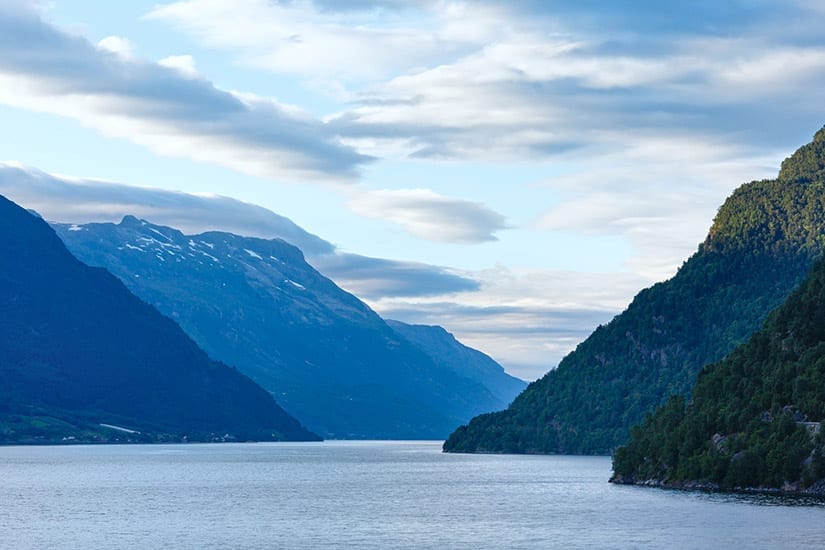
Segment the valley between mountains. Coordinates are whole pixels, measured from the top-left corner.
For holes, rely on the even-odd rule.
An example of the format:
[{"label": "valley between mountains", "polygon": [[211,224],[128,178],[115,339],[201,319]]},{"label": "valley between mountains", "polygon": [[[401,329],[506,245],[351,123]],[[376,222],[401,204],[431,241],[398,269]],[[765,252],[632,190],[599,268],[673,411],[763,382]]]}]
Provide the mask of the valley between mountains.
[{"label": "valley between mountains", "polygon": [[825,128],[783,163],[777,178],[744,183],[721,206],[707,236],[672,278],[639,292],[626,310],[596,330],[544,378],[530,384],[508,375],[493,359],[460,343],[442,327],[409,325],[385,319],[309,265],[300,249],[280,239],[263,239],[216,231],[188,235],[174,228],[128,215],[118,223],[52,224],[3,198],[3,269],[0,302],[5,321],[0,348],[3,377],[0,442],[311,440],[318,439],[442,439],[447,452],[614,454],[615,482],[680,487],[820,492],[825,485],[823,430],[822,298],[823,250],[825,243]]}]

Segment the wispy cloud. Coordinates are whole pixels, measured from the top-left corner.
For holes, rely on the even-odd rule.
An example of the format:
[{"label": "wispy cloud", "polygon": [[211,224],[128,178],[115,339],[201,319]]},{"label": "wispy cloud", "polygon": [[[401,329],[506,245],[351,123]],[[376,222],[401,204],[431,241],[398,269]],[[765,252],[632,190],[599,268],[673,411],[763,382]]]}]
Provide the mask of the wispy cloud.
[{"label": "wispy cloud", "polygon": [[118,222],[126,215],[133,215],[158,224],[171,226],[190,234],[216,230],[263,238],[280,238],[300,248],[311,264],[345,288],[366,299],[380,299],[387,296],[400,297],[417,297],[457,293],[477,290],[480,285],[476,280],[443,267],[419,263],[374,258],[338,251],[334,245],[306,231],[288,219],[262,207],[226,197],[213,195],[196,195],[159,189],[136,187],[107,182],[54,176],[32,168],[8,163],[0,163],[0,193],[51,221],[69,223]]},{"label": "wispy cloud", "polygon": [[194,73],[190,58],[168,58],[160,64],[133,58],[128,40],[109,36],[96,46],[83,38],[65,33],[45,22],[37,12],[22,5],[14,6],[4,4],[0,12],[0,103],[70,117],[107,135],[124,138],[144,146],[161,155],[189,158],[200,162],[220,164],[248,174],[282,180],[303,180],[339,182],[356,179],[359,167],[370,159],[339,142],[325,124],[293,107],[268,98],[219,89],[205,78]]},{"label": "wispy cloud", "polygon": [[478,243],[496,240],[495,232],[506,227],[506,221],[504,217],[483,204],[444,196],[427,189],[405,189],[401,190],[378,190],[364,193],[347,203],[351,210],[364,217],[386,219],[398,224],[411,234],[428,240],[455,243]]},{"label": "wispy cloud", "polygon": [[304,78],[328,83],[338,79],[349,82],[379,80],[396,74],[400,67],[412,68],[426,65],[443,56],[443,50],[455,50],[456,41],[447,41],[420,27],[434,20],[434,15],[419,10],[417,6],[403,2],[374,3],[370,2],[273,2],[266,0],[237,0],[231,3],[208,0],[195,0],[170,3],[156,7],[146,16],[151,19],[167,21],[212,47],[229,48],[242,52],[239,58],[243,64],[255,68],[300,75]]},{"label": "wispy cloud", "polygon": [[341,286],[367,301],[380,300],[390,296],[403,299],[433,296],[451,295],[479,290],[481,285],[469,274],[456,272],[447,268],[421,263],[400,261],[369,257],[350,253],[338,253],[312,256],[308,259],[318,270],[332,278]]},{"label": "wispy cloud", "polygon": [[[536,37],[529,34],[506,37],[452,62],[411,74],[398,76],[365,93],[365,101],[331,119],[332,125],[356,147],[373,147],[376,142],[405,150],[408,156],[447,158],[457,160],[497,160],[552,159],[564,163],[570,151],[579,151],[581,157],[592,157],[604,152],[620,152],[627,146],[629,133],[679,134],[699,145],[708,139],[737,141],[769,147],[780,137],[810,126],[810,120],[822,115],[812,91],[825,84],[825,45],[774,44],[768,49],[755,38],[723,39],[705,36],[688,39],[658,55],[610,52],[610,46],[589,37]],[[764,125],[775,126],[784,118],[785,127],[776,136],[764,131]],[[796,102],[788,110],[786,101]]]},{"label": "wispy cloud", "polygon": [[628,134],[628,145],[624,150],[598,156],[576,170],[549,179],[541,184],[559,192],[559,201],[534,221],[536,230],[572,232],[584,234],[622,236],[633,245],[634,254],[627,264],[628,270],[646,277],[652,282],[669,277],[705,237],[711,220],[733,186],[742,182],[742,175],[747,174],[754,179],[775,177],[780,156],[762,156],[756,151],[710,139],[704,143],[696,143],[688,137],[674,133],[668,136]]},{"label": "wispy cloud", "polygon": [[[690,3],[690,9],[653,2],[620,1],[611,3],[481,2],[268,2],[264,0],[242,0],[230,6],[210,0],[188,0],[157,7],[149,17],[167,21],[209,45],[233,51],[239,61],[282,74],[298,74],[356,104],[330,120],[341,136],[357,147],[383,156],[401,149],[408,156],[449,158],[454,160],[546,158],[587,144],[588,155],[598,148],[621,149],[618,129],[688,132],[699,144],[707,136],[744,138],[751,143],[771,143],[810,128],[809,117],[820,115],[815,91],[825,84],[825,43],[812,20],[823,15],[804,2],[757,3],[744,1]],[[786,127],[777,136],[760,130],[781,116]],[[765,104],[765,97],[797,98],[795,103]]]}]

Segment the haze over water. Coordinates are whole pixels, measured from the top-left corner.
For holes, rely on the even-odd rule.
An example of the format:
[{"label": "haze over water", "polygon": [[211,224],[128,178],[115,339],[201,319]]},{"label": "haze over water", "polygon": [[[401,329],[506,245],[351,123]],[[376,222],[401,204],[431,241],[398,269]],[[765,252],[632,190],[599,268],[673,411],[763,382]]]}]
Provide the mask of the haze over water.
[{"label": "haze over water", "polygon": [[725,548],[815,548],[825,546],[824,501],[690,493],[609,485],[610,459],[606,457],[469,455],[441,454],[439,442],[324,442],[320,443],[114,446],[0,447],[0,548],[290,548],[352,547],[357,548]]}]

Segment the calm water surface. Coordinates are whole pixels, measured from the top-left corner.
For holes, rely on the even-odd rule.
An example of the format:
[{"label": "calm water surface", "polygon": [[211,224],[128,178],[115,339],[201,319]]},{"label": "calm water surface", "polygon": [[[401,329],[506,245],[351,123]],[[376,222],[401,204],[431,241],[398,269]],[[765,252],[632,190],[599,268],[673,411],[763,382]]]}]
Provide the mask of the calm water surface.
[{"label": "calm water surface", "polygon": [[609,485],[610,458],[602,457],[454,455],[440,454],[440,442],[330,442],[322,443],[114,446],[0,447],[0,548],[16,548],[585,548],[825,548],[825,503],[816,500],[701,494]]}]

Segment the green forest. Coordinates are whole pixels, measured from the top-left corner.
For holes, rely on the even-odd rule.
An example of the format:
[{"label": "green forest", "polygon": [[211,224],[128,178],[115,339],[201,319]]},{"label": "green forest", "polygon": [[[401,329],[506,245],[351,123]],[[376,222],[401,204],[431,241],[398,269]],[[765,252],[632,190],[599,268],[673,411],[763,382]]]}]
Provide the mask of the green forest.
[{"label": "green forest", "polygon": [[630,428],[674,395],[686,397],[703,366],[721,360],[760,327],[770,311],[781,304],[806,276],[825,243],[825,128],[810,142],[784,161],[777,179],[750,182],[740,187],[722,204],[706,239],[671,279],[641,291],[625,311],[597,330],[542,378],[532,384],[504,411],[479,416],[454,432],[443,447],[448,452],[555,453],[610,453],[629,438]]},{"label": "green forest", "polygon": [[762,329],[724,360],[703,369],[688,403],[681,395],[675,396],[633,430],[629,444],[617,450],[614,459],[614,480],[627,483],[649,480],[672,484],[688,481],[704,481],[723,488],[751,487],[762,488],[805,488],[825,477],[825,441],[820,422],[825,418],[825,262],[821,261],[813,269],[810,276],[786,302],[769,316]]}]

